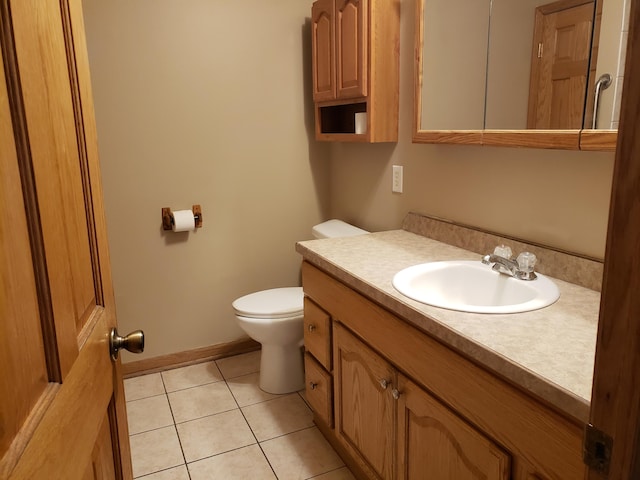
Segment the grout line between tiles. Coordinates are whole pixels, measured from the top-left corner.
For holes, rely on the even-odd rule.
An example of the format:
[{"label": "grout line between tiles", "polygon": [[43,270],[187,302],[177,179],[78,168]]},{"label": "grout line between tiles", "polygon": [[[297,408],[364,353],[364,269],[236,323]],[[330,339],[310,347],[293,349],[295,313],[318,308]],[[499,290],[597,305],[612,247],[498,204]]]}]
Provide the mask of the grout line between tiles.
[{"label": "grout line between tiles", "polygon": [[173,426],[177,437],[181,452],[182,456],[189,480],[191,480],[191,475],[188,468],[185,455],[184,450],[180,436],[178,431],[172,405],[169,398],[164,378],[160,372],[161,378],[165,392],[165,394],[172,418],[173,422]]},{"label": "grout line between tiles", "polygon": [[276,480],[278,480],[278,477],[273,466],[270,461],[263,449],[261,444],[257,437],[244,413],[237,400],[233,393],[229,387],[227,382],[225,378],[225,382],[231,393],[236,403],[241,414],[256,442],[256,444],[260,450],[263,456],[267,462]]},{"label": "grout line between tiles", "polygon": [[[295,433],[316,428],[318,428],[314,425],[313,425],[289,432],[262,441],[259,441],[247,419],[243,410],[244,407],[240,406],[228,383],[229,380],[246,375],[258,372],[252,372],[232,377],[228,379],[223,375],[223,380],[226,386],[243,418],[250,430],[255,442],[269,466],[275,478],[278,479],[278,477],[273,466],[269,460],[262,446],[263,443]],[[181,439],[177,429],[177,425],[204,418],[235,410],[235,408],[193,419],[188,420],[184,422],[176,423],[175,417],[171,403],[169,399],[169,394],[174,392],[168,392],[162,372],[159,372],[161,377],[162,383],[170,410],[173,422],[173,426],[177,436],[181,451],[182,456],[189,480],[191,480],[191,472],[189,468],[189,465],[203,460],[251,446],[248,445],[240,447],[224,452],[222,452],[187,463],[185,454]],[[301,393],[300,391],[296,392],[307,408],[311,409],[308,403]],[[147,476],[176,467],[171,467],[169,468],[150,473],[140,477],[136,477],[136,479],[142,479]],[[247,407],[261,403],[265,403],[280,397],[264,400],[263,400],[254,404],[244,406]],[[219,381],[214,382],[208,382],[204,384],[183,389],[176,391],[181,391],[212,383],[218,383]],[[331,471],[339,470],[343,466],[341,466]],[[216,362],[216,367],[222,372]],[[307,480],[309,480],[316,477],[308,477]],[[167,428],[167,426],[157,428]],[[155,397],[160,395],[151,395]],[[321,475],[323,475],[330,472],[326,472]],[[143,434],[147,432],[139,432]],[[153,429],[149,431],[156,430],[157,429]]]},{"label": "grout line between tiles", "polygon": [[[137,477],[134,477],[134,480],[144,480],[144,479],[153,475],[173,469],[181,466],[183,465],[177,465],[179,466],[175,466],[164,468],[160,470],[142,475]],[[187,468],[186,464],[185,463],[185,468]],[[189,476],[189,480],[191,480],[190,478]]]}]

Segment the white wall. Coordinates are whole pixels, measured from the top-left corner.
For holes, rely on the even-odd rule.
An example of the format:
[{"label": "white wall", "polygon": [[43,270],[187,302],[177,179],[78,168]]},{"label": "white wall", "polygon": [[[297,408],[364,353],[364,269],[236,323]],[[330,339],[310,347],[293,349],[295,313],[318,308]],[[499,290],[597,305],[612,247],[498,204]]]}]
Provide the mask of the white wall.
[{"label": "white wall", "polygon": [[[313,133],[310,68],[310,3],[297,0],[266,1],[156,0],[84,0],[85,16],[93,83],[119,328],[122,333],[142,327],[148,339],[144,355],[124,356],[126,362],[235,340],[244,335],[233,319],[232,299],[259,289],[299,284],[300,257],[294,250],[296,240],[310,238],[311,227],[328,216],[328,190],[327,147],[308,140]],[[161,230],[161,208],[184,209],[201,203],[205,225],[195,233],[168,234]]]}]

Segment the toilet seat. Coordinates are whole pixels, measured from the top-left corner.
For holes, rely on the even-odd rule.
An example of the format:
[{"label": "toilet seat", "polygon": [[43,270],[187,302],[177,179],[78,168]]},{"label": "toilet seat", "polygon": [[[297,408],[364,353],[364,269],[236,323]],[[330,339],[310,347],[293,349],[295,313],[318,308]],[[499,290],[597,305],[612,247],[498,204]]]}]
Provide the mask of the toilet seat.
[{"label": "toilet seat", "polygon": [[235,300],[232,305],[237,316],[250,318],[279,319],[299,316],[303,314],[303,300],[304,296],[302,287],[285,287],[261,291],[246,295]]}]

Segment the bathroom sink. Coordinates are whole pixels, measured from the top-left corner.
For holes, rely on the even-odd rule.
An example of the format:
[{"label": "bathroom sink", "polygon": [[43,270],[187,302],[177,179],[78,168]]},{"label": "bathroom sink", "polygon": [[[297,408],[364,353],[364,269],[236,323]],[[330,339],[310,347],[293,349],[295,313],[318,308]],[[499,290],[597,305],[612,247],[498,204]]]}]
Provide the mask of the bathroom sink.
[{"label": "bathroom sink", "polygon": [[393,286],[402,294],[419,302],[438,307],[454,310],[476,313],[519,313],[543,308],[552,304],[559,298],[559,290],[553,281],[538,272],[535,280],[522,280],[494,271],[491,267],[479,261],[448,261],[424,263],[406,268],[397,273],[393,279]]}]

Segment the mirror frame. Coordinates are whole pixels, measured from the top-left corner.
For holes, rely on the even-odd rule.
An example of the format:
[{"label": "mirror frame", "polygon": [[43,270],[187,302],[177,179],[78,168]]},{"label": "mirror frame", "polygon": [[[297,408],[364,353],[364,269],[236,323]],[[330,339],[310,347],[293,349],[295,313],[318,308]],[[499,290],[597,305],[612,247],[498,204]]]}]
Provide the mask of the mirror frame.
[{"label": "mirror frame", "polygon": [[424,2],[429,0],[416,0],[415,36],[414,53],[414,110],[412,143],[436,144],[485,145],[490,146],[519,147],[574,150],[601,151],[615,151],[617,140],[617,130],[599,130],[586,129],[564,130],[492,130],[488,129],[478,130],[420,130],[421,125],[423,72],[423,56],[424,26],[422,21],[424,12]]}]

